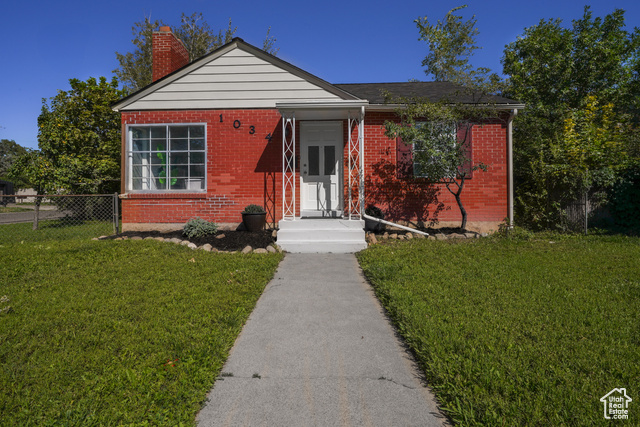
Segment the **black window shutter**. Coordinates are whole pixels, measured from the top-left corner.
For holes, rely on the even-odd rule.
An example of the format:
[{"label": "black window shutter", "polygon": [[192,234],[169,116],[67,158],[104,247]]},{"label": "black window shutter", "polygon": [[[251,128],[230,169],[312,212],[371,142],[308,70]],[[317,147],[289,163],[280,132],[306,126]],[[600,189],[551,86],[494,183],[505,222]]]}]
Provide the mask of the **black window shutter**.
[{"label": "black window shutter", "polygon": [[399,136],[396,139],[396,174],[398,179],[407,179],[413,177],[413,165],[412,144],[405,144],[403,140]]}]

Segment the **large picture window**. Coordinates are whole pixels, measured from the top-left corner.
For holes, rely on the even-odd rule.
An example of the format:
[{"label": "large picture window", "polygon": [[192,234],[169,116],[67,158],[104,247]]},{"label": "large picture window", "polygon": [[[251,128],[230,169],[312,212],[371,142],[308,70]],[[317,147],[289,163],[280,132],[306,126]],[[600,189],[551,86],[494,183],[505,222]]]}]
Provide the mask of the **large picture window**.
[{"label": "large picture window", "polygon": [[160,125],[132,126],[128,127],[128,190],[133,191],[202,191],[206,189],[206,148],[205,125],[201,124],[195,125]]}]

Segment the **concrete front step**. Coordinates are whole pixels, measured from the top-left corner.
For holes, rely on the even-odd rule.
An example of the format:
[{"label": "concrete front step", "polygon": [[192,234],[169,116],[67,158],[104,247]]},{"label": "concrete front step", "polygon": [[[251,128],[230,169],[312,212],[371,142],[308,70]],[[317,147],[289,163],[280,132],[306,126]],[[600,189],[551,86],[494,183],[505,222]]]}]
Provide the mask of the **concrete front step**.
[{"label": "concrete front step", "polygon": [[277,242],[283,250],[293,253],[352,253],[367,248],[365,239],[364,222],[357,220],[329,219],[302,219],[293,221],[280,221]]}]

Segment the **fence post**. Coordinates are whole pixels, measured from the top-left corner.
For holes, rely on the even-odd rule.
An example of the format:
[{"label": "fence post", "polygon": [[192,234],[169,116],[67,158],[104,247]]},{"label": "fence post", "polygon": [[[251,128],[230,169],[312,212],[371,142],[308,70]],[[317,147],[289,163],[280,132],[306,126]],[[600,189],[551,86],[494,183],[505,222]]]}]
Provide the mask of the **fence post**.
[{"label": "fence post", "polygon": [[118,194],[116,191],[114,194],[114,229],[115,233],[113,234],[118,234],[119,232],[119,209],[118,198]]}]

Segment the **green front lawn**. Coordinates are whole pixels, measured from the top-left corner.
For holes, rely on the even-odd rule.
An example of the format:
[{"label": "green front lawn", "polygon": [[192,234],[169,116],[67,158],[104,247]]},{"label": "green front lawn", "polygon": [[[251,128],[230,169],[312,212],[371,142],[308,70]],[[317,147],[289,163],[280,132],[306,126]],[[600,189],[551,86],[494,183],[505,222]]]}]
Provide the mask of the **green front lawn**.
[{"label": "green front lawn", "polygon": [[150,241],[91,241],[87,237],[7,243],[0,240],[0,416],[3,425],[54,425],[77,426],[106,425],[191,425],[244,323],[281,259],[279,254],[263,255],[213,254],[176,245]]},{"label": "green front lawn", "polygon": [[524,241],[493,238],[458,242],[418,240],[376,246],[359,254],[360,263],[380,299],[417,358],[442,407],[457,425],[547,426],[552,425],[603,425],[603,404],[598,400],[614,388],[626,388],[631,399],[629,425],[640,425],[640,341],[640,239],[623,237],[565,237],[540,235]]}]

